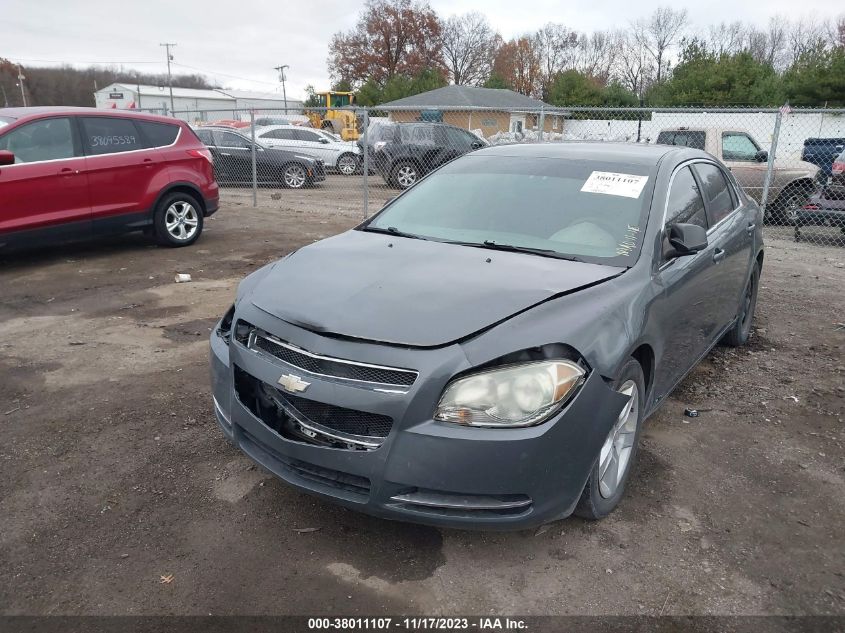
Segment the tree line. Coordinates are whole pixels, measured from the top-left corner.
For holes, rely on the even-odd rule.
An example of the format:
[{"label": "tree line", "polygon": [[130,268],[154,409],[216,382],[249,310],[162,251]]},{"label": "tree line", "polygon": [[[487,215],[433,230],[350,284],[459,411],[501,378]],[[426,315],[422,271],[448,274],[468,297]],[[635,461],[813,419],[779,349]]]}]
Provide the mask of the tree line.
[{"label": "tree line", "polygon": [[794,105],[845,106],[845,13],[835,19],[806,18],[792,21],[773,15],[764,28],[738,21],[714,24],[702,29],[692,29],[685,9],[662,7],[620,29],[583,33],[559,23],[547,23],[536,31],[506,40],[493,29],[484,15],[476,12],[442,18],[423,0],[367,0],[354,29],[334,34],[329,46],[328,69],[336,87],[357,90],[361,105],[375,105],[452,83],[510,89],[555,105],[722,105],[775,106],[788,101]]},{"label": "tree line", "polygon": [[[69,66],[55,67],[30,67],[22,66],[19,71],[25,78],[23,82],[27,105],[95,106],[94,92],[113,83],[137,84],[167,86],[167,74],[142,73],[119,67],[92,67],[81,69]],[[18,78],[19,66],[4,58],[0,58],[0,107],[11,107],[24,105]],[[193,74],[191,75],[173,75],[172,80],[174,87],[193,88],[216,88],[203,75]]]}]

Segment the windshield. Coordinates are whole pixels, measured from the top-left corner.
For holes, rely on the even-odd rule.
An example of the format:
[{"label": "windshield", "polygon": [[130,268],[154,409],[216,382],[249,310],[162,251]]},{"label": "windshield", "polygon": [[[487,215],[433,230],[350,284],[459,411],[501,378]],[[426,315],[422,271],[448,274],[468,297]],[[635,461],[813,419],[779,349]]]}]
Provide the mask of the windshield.
[{"label": "windshield", "polygon": [[391,203],[363,229],[382,230],[439,240],[491,247],[509,246],[546,252],[603,264],[629,266],[637,261],[654,184],[653,168],[620,163],[561,159],[474,155],[461,158],[443,167]]}]

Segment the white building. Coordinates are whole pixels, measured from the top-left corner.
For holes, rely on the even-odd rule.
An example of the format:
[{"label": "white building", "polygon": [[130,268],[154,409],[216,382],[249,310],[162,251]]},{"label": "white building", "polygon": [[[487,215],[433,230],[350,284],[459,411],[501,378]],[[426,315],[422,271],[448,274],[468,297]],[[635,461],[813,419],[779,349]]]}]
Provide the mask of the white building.
[{"label": "white building", "polygon": [[[238,119],[248,120],[248,113],[237,111],[253,109],[259,114],[274,111],[284,112],[285,102],[281,93],[268,93],[221,89],[194,89],[173,87],[173,110],[178,118],[191,122],[225,119]],[[128,83],[114,83],[95,92],[95,107],[100,108],[123,109],[135,109],[164,114],[171,112],[170,89],[166,86],[139,85]],[[289,99],[287,103],[288,113],[302,113],[302,102]]]}]

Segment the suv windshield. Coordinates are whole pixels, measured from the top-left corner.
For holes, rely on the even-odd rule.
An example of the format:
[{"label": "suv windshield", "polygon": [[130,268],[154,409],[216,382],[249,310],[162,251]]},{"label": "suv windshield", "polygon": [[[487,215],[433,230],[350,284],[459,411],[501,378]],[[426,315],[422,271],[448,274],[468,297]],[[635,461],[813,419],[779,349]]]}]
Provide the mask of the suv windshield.
[{"label": "suv windshield", "polygon": [[517,158],[510,156],[475,156],[458,159],[437,171],[391,203],[363,228],[491,248],[514,247],[552,256],[570,257],[602,264],[628,266],[635,262],[639,253],[654,184],[652,168],[621,163],[545,158]]}]

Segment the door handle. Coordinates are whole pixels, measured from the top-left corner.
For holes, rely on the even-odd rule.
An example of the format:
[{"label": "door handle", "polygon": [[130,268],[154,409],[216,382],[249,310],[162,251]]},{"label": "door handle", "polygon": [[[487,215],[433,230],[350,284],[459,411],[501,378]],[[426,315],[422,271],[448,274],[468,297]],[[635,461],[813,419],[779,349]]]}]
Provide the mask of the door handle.
[{"label": "door handle", "polygon": [[231,153],[221,152],[221,155],[224,156],[231,156]]},{"label": "door handle", "polygon": [[717,263],[723,260],[726,256],[726,251],[720,248],[716,248],[713,255],[713,262]]},{"label": "door handle", "polygon": [[753,233],[756,227],[756,223],[749,223],[747,226],[746,231],[748,235],[754,234]]},{"label": "door handle", "polygon": [[73,170],[75,169],[65,167],[65,168],[60,169],[59,174],[59,175],[64,176],[70,176],[75,175],[80,173],[79,170]]}]

